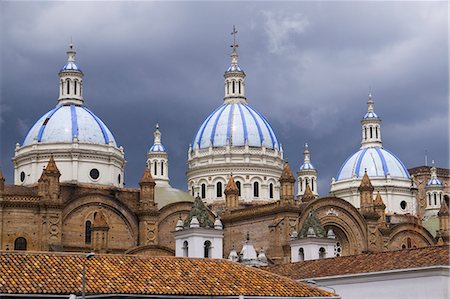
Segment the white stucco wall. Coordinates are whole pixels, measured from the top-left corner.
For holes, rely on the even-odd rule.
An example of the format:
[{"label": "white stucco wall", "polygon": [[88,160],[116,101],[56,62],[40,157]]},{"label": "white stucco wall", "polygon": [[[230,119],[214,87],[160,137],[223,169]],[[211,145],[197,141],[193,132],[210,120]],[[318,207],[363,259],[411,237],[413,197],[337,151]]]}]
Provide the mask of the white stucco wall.
[{"label": "white stucco wall", "polygon": [[450,270],[450,266],[436,266],[434,267],[411,269],[406,269],[363,274],[358,274],[335,277],[314,278],[306,280],[315,281],[317,286],[334,289],[343,299],[443,299],[449,299]]}]

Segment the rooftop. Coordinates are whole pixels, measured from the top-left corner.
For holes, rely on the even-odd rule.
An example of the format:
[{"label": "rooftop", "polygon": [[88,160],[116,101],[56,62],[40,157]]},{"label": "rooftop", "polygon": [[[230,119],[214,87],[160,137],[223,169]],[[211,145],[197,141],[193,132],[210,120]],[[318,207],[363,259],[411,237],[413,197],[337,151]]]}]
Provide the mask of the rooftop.
[{"label": "rooftop", "polygon": [[384,252],[371,253],[314,260],[287,264],[275,266],[265,269],[274,273],[292,278],[296,280],[345,275],[364,273],[387,271],[391,270],[410,269],[437,266],[449,266],[449,246],[429,246],[431,247],[418,248]]},{"label": "rooftop", "polygon": [[0,294],[45,294],[45,296],[80,293],[82,274],[82,265],[86,262],[87,294],[124,294],[190,296],[232,296],[305,297],[334,297],[332,293],[271,273],[222,259],[202,259],[167,257],[151,257],[116,255],[97,255],[85,262],[84,254],[29,252],[20,252],[0,251],[0,285]]}]

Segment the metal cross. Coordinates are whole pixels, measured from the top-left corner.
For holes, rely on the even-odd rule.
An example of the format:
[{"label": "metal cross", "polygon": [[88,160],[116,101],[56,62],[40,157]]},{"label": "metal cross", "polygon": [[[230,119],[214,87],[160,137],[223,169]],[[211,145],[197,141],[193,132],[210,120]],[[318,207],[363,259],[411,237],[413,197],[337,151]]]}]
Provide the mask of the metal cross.
[{"label": "metal cross", "polygon": [[239,46],[236,43],[236,35],[238,32],[235,28],[234,24],[233,26],[233,32],[232,30],[231,35],[233,35],[233,45],[230,46],[234,49],[235,49]]}]

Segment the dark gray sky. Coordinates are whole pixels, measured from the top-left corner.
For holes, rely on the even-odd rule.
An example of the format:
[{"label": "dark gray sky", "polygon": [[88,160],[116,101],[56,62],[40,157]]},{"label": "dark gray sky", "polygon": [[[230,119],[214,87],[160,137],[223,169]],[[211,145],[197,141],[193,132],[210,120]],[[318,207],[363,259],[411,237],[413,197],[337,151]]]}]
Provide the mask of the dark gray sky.
[{"label": "dark gray sky", "polygon": [[12,183],[14,144],[22,141],[27,131],[41,115],[56,105],[58,94],[58,71],[65,64],[67,47],[72,35],[77,53],[77,63],[85,73],[84,92],[86,105],[108,125],[119,145],[124,145],[127,163],[125,180],[128,186],[137,186],[145,165],[146,153],[153,141],[154,124],[159,121],[170,160],[170,176],[172,185],[185,190],[186,150],[201,122],[223,101],[223,74],[229,63],[232,24],[237,26],[241,67],[246,71],[246,91],[249,104],[262,113],[275,129],[292,169],[296,171],[301,164],[304,141],[310,144],[313,163],[319,171],[319,190],[322,195],[328,194],[330,181],[346,158],[360,147],[360,121],[366,110],[367,93],[371,90],[375,103],[375,110],[382,119],[382,136],[385,147],[399,156],[408,168],[423,165],[425,153],[441,167],[449,167],[448,36],[448,2],[155,2],[15,2],[1,1],[0,5],[1,33],[1,159],[0,164],[8,183]]}]

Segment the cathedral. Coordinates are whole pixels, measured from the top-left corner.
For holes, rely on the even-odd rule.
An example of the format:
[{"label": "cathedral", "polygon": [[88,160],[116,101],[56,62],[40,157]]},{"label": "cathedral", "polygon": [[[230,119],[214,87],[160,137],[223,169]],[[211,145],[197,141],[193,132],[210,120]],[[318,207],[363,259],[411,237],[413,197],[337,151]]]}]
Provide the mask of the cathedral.
[{"label": "cathedral", "polygon": [[321,196],[318,192],[318,170],[314,167],[309,146],[305,144],[303,162],[295,176],[283,156],[283,147],[269,121],[247,102],[245,73],[238,61],[237,44],[232,45],[231,62],[224,74],[224,100],[200,125],[187,149],[187,190],[170,187],[168,151],[181,149],[168,149],[163,144],[162,131],[157,124],[154,133],[154,143],[150,146],[146,157],[142,157],[142,177],[137,188],[124,188],[125,148],[119,145],[107,125],[88,108],[89,99],[83,97],[83,73],[76,61],[76,51],[71,43],[67,52],[67,62],[59,72],[57,104],[35,122],[21,143],[16,144],[13,158],[14,182],[7,185],[0,171],[0,250],[19,250],[85,252],[94,251],[103,253],[227,258],[254,266],[259,266],[353,254],[449,244],[449,169],[425,166],[408,169],[396,155],[383,147],[381,117],[376,113],[373,97],[369,95],[366,112],[361,119],[361,145],[343,164],[332,181],[329,195]]}]

